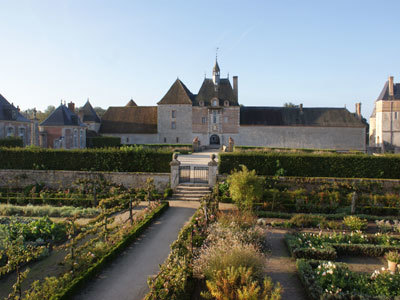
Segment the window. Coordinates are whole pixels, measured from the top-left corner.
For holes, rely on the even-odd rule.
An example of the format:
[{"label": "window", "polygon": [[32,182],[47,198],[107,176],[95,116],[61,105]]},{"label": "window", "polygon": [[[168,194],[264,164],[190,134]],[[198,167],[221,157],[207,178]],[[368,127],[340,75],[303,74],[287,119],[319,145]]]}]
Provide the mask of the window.
[{"label": "window", "polygon": [[164,137],[164,143],[167,143],[167,139],[168,138]]},{"label": "window", "polygon": [[206,124],[207,122],[207,118],[206,117],[202,117],[202,124]]},{"label": "window", "polygon": [[25,128],[21,127],[19,129],[19,136],[23,139],[25,135]]},{"label": "window", "polygon": [[217,99],[214,99],[212,102],[212,106],[217,106]]},{"label": "window", "polygon": [[176,129],[176,123],[177,122],[173,121],[171,123],[171,129]]},{"label": "window", "polygon": [[217,123],[217,113],[214,109],[213,114],[213,122],[214,124]]},{"label": "window", "polygon": [[394,119],[397,119],[398,117],[398,112],[395,112]]},{"label": "window", "polygon": [[7,132],[7,137],[15,136],[14,135],[14,128],[12,127],[8,127]]},{"label": "window", "polygon": [[226,115],[224,118],[224,123],[228,123],[228,117]]},{"label": "window", "polygon": [[229,106],[229,101],[227,100],[224,101],[224,106],[227,107]]},{"label": "window", "polygon": [[172,110],[172,118],[176,118],[176,110]]},{"label": "window", "polygon": [[200,101],[199,102],[199,106],[204,106],[204,101],[202,100]]},{"label": "window", "polygon": [[128,145],[129,141],[129,137],[126,138],[126,142]]},{"label": "window", "polygon": [[80,131],[80,147],[83,148],[85,147],[84,135],[84,131],[82,128]]},{"label": "window", "polygon": [[73,133],[73,147],[76,148],[78,147],[78,131],[76,128]]},{"label": "window", "polygon": [[179,137],[176,137],[176,143],[179,143]]}]

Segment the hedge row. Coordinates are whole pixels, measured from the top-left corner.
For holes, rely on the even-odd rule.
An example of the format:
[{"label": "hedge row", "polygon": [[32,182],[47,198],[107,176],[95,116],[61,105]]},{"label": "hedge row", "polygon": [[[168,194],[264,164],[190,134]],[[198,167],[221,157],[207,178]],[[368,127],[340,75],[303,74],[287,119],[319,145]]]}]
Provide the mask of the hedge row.
[{"label": "hedge row", "polygon": [[257,174],[264,175],[273,176],[277,174],[288,176],[313,177],[363,178],[381,178],[400,179],[400,156],[396,155],[384,156],[348,155],[333,154],[329,155],[297,153],[277,153],[255,152],[237,153],[219,153],[219,174],[230,173],[235,169],[239,169],[241,165],[245,165],[251,170],[256,170]]},{"label": "hedge row", "polygon": [[[299,213],[289,213],[285,212],[267,211],[261,210],[259,211],[255,211],[255,215],[260,218],[269,218],[290,219],[290,218]],[[367,219],[368,221],[385,220],[398,220],[398,217],[394,216],[380,216],[374,215],[358,214],[353,215],[363,219]],[[327,214],[320,213],[318,214],[309,214],[307,215],[315,216],[319,216],[324,217],[328,220],[343,220],[344,217],[348,215],[347,213],[343,213]]]},{"label": "hedge row", "polygon": [[23,143],[22,139],[19,138],[9,137],[10,138],[0,139],[0,147],[23,147]]},{"label": "hedge row", "polygon": [[99,137],[87,137],[86,142],[86,147],[89,148],[101,148],[116,147],[120,147],[121,145],[121,138],[119,137],[101,136]]},{"label": "hedge row", "polygon": [[133,228],[129,235],[120,242],[110,249],[110,251],[97,262],[78,277],[73,280],[61,293],[52,296],[51,299],[54,300],[71,299],[75,295],[89,282],[94,279],[96,275],[100,272],[108,265],[138,237],[147,227],[151,225],[154,220],[159,216],[169,207],[168,202],[164,202],[157,208],[152,212],[145,217],[135,228]]},{"label": "hedge row", "polygon": [[152,149],[129,147],[131,148],[111,149],[95,149],[73,150],[36,149],[10,148],[0,148],[0,169],[31,169],[54,170],[82,170],[105,171],[134,172],[170,172],[170,168],[169,163],[172,158],[172,152]]}]

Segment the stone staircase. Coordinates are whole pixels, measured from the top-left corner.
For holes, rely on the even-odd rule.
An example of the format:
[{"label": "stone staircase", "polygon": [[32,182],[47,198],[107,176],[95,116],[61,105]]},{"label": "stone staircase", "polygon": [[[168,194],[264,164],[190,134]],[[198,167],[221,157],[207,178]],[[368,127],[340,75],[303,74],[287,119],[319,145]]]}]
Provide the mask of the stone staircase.
[{"label": "stone staircase", "polygon": [[192,184],[181,184],[176,187],[176,188],[171,198],[167,200],[174,201],[200,201],[202,197],[206,195],[211,193],[210,189],[208,185]]}]

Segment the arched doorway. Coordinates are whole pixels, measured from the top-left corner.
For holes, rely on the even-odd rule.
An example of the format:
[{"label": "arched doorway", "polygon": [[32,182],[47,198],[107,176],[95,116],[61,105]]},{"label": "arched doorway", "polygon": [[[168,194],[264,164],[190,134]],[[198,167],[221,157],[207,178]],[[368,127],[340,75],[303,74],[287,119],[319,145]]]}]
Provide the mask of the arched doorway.
[{"label": "arched doorway", "polygon": [[218,135],[214,134],[215,135],[211,135],[210,138],[210,145],[220,145],[220,139]]}]

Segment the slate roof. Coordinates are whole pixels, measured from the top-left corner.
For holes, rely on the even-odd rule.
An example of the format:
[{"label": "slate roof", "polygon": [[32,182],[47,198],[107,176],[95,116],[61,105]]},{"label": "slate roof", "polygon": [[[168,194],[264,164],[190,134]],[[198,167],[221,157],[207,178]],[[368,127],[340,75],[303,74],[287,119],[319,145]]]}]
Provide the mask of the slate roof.
[{"label": "slate roof", "polygon": [[[386,81],[384,86],[382,90],[377,99],[378,100],[392,100],[390,99],[389,98],[389,87],[388,89],[389,83],[390,82]],[[395,83],[394,86],[394,100],[400,100],[400,83]]]},{"label": "slate roof", "polygon": [[79,117],[80,117],[82,122],[92,122],[99,123],[101,122],[100,119],[90,103],[89,100],[85,103],[85,104],[79,111]]},{"label": "slate roof", "polygon": [[219,83],[216,87],[212,79],[205,78],[201,87],[195,99],[194,105],[199,105],[200,101],[203,101],[205,106],[209,106],[213,98],[219,99],[219,105],[222,106],[225,100],[229,101],[230,106],[237,106],[238,102],[235,96],[230,82],[228,78],[220,79]]},{"label": "slate roof", "polygon": [[115,134],[126,133],[126,134],[133,133],[150,134],[157,133],[157,106],[132,106],[126,106],[124,107],[109,107],[105,113],[102,118],[102,123],[100,129],[100,133],[117,133]]},{"label": "slate roof", "polygon": [[189,90],[183,83],[183,82],[178,79],[177,79],[165,95],[157,104],[159,105],[180,104],[192,104],[192,102],[194,98],[194,96]]},{"label": "slate roof", "polygon": [[133,100],[132,98],[126,105],[128,107],[130,107],[137,106],[137,105]]},{"label": "slate roof", "polygon": [[280,126],[307,126],[330,127],[365,127],[366,125],[352,113],[351,113],[345,108],[302,108],[302,110],[299,108],[275,107],[241,107],[240,112],[240,125],[248,126],[249,125]]},{"label": "slate roof", "polygon": [[0,120],[8,121],[25,122],[30,122],[30,120],[29,120],[20,113],[17,108],[12,105],[0,94]]},{"label": "slate roof", "polygon": [[86,125],[82,123],[77,115],[66,107],[65,105],[61,104],[58,108],[49,115],[40,125],[41,126],[80,126],[84,127]]}]

